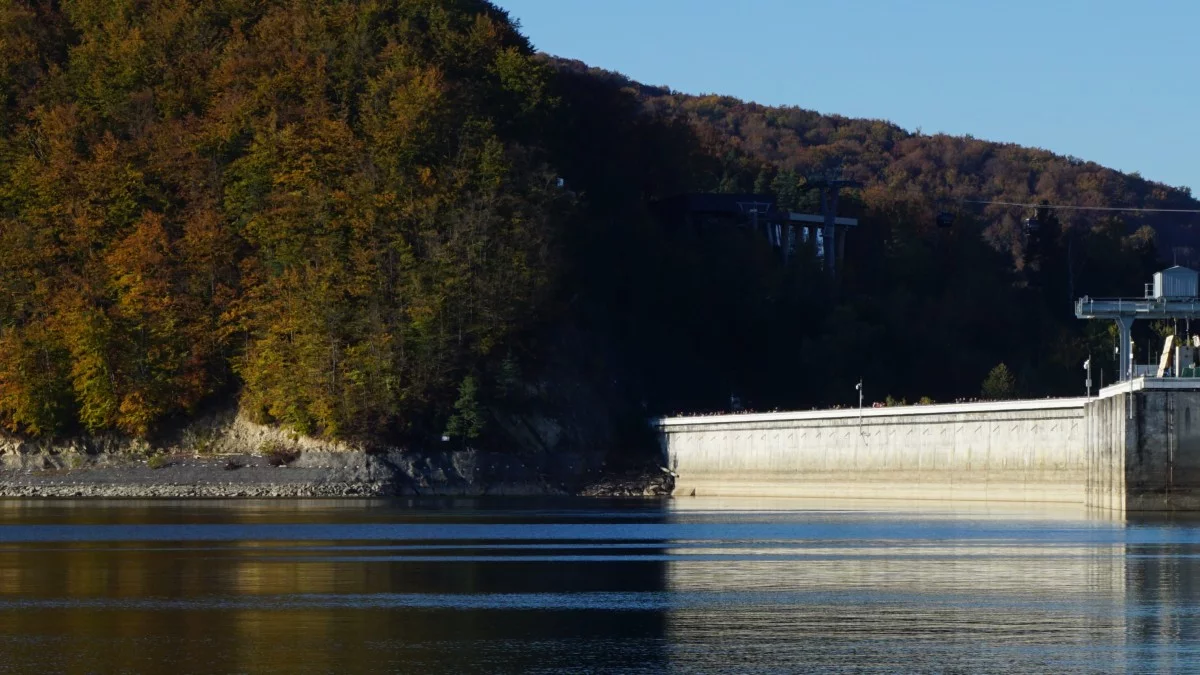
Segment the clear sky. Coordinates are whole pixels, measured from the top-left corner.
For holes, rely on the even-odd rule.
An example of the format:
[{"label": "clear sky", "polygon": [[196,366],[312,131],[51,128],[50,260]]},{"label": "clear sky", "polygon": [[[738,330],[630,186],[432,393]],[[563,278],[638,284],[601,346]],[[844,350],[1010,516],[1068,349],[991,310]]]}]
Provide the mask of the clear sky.
[{"label": "clear sky", "polygon": [[1200,190],[1200,0],[731,0],[493,0],[509,11],[538,50],[623,73],[646,84],[666,85],[683,92],[725,94],[770,105],[794,105],[827,113],[891,120],[907,129],[956,134],[1039,147],[1141,174],[1147,178]]}]

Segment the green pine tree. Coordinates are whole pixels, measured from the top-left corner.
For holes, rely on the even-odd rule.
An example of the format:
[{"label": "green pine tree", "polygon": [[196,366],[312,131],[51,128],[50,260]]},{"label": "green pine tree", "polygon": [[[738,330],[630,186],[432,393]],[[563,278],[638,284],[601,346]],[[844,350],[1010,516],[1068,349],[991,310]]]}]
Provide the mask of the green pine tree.
[{"label": "green pine tree", "polygon": [[463,379],[459,389],[459,396],[454,406],[455,412],[448,421],[446,429],[446,435],[454,438],[471,439],[479,438],[485,427],[484,411],[479,401],[479,391],[477,380],[472,376],[468,376]]},{"label": "green pine tree", "polygon": [[993,400],[1008,400],[1016,397],[1016,388],[1015,379],[1006,364],[1000,363],[991,370],[983,382],[981,392],[982,398]]}]

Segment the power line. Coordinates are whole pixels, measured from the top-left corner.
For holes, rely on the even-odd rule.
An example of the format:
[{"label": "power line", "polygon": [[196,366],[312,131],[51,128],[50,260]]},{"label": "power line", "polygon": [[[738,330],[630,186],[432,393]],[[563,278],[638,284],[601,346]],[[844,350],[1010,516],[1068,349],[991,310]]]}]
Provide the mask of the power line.
[{"label": "power line", "polygon": [[962,203],[989,205],[999,205],[1015,207],[1060,210],[1082,210],[1155,213],[1200,213],[1200,209],[1174,209],[1131,207],[1114,207],[1092,206],[1037,204],[979,200],[961,200]]}]

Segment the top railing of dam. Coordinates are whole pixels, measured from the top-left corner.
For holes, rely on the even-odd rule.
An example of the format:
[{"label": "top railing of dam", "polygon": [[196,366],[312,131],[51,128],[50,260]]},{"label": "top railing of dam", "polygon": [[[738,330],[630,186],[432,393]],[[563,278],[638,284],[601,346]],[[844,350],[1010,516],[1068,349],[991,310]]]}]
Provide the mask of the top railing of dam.
[{"label": "top railing of dam", "polygon": [[898,406],[879,408],[849,408],[806,411],[792,411],[761,413],[743,413],[689,416],[665,417],[651,421],[656,426],[661,427],[747,423],[800,421],[831,419],[862,418],[983,413],[1058,410],[1078,410],[1082,412],[1089,399],[1085,397],[1076,397],[963,403]]}]

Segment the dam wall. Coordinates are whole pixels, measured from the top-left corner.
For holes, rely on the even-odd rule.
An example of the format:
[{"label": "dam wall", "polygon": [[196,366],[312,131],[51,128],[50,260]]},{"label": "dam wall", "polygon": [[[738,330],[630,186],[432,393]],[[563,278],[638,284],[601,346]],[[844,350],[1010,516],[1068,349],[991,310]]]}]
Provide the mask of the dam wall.
[{"label": "dam wall", "polygon": [[1088,439],[1087,448],[1087,505],[1122,511],[1200,510],[1200,387],[1188,379],[1139,379],[1103,389],[1100,396],[1087,404]]},{"label": "dam wall", "polygon": [[845,410],[668,418],[658,421],[670,469],[677,474],[675,494],[703,496],[785,496],[827,498],[860,498],[1083,502],[1087,483],[1085,407],[1086,398],[878,408]]},{"label": "dam wall", "polygon": [[1106,388],[1096,397],[900,407],[664,418],[656,421],[669,469],[676,475],[674,496],[782,497],[1070,503],[1120,511],[1200,510],[1200,383],[1194,380],[1141,378]]}]

